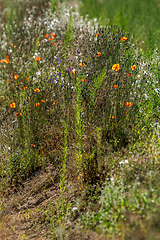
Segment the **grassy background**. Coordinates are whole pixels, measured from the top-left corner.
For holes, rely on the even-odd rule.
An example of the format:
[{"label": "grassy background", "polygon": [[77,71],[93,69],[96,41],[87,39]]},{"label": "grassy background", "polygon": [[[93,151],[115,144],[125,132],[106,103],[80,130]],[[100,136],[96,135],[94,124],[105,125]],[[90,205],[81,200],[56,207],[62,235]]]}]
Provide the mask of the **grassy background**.
[{"label": "grassy background", "polygon": [[156,45],[160,51],[160,40],[159,42],[160,34],[159,26],[160,18],[160,1],[156,0],[151,1],[149,0],[137,0],[133,1],[131,0],[127,1],[123,0],[119,1],[115,0],[93,0],[95,1],[87,0],[82,0],[80,6],[80,12],[84,17],[87,13],[91,19],[97,18],[100,24],[116,25],[121,28],[123,28],[125,32],[129,33],[130,35],[134,35],[137,40],[141,43],[141,46],[144,50],[146,52],[155,48]]}]

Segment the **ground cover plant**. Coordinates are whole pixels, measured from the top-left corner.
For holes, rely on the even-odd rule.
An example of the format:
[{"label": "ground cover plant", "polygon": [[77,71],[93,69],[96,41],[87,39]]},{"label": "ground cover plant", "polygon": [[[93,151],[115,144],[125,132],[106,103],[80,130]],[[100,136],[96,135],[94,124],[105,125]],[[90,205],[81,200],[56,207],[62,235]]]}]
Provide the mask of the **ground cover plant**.
[{"label": "ground cover plant", "polygon": [[[160,81],[159,76],[159,51],[155,48],[149,56],[145,55],[138,41],[128,33],[116,26],[101,26],[97,22],[82,18],[74,9],[67,8],[65,4],[54,2],[33,1],[17,2],[19,14],[16,21],[16,12],[12,15],[3,5],[1,31],[1,42],[0,79],[1,145],[0,165],[1,207],[3,217],[4,200],[8,189],[12,189],[15,194],[21,186],[25,187],[25,181],[38,171],[43,170],[50,166],[51,172],[58,169],[59,181],[59,193],[54,209],[52,203],[50,208],[41,210],[45,217],[44,224],[50,224],[50,237],[63,239],[67,238],[66,230],[68,225],[72,228],[71,222],[76,219],[76,224],[111,238],[117,236],[122,239],[130,239],[131,233],[135,232],[146,239],[150,239],[153,233],[158,234],[159,228],[158,222],[159,214],[157,210],[159,206],[159,149],[160,145],[159,130],[160,101],[159,94]],[[71,203],[66,197],[67,181],[76,182],[81,201],[75,200]],[[49,177],[53,185],[55,180],[50,172]],[[32,214],[28,210],[29,220],[33,220]],[[151,218],[154,213],[155,219]]]}]

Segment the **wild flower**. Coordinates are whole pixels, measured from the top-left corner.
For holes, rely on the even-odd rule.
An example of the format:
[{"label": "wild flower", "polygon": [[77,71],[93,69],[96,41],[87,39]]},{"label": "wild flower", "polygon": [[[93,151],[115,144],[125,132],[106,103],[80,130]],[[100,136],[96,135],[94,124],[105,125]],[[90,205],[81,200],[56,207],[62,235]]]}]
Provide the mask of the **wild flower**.
[{"label": "wild flower", "polygon": [[119,64],[115,64],[112,66],[112,70],[118,71],[120,69],[120,65]]},{"label": "wild flower", "polygon": [[57,102],[54,100],[53,104],[55,105]]},{"label": "wild flower", "polygon": [[99,33],[98,34],[97,32],[96,37],[98,37]]},{"label": "wild flower", "polygon": [[136,67],[136,65],[134,65],[130,67],[132,68],[130,69],[134,70]]},{"label": "wild flower", "polygon": [[42,100],[40,101],[44,103],[45,101],[46,100]]},{"label": "wild flower", "polygon": [[48,38],[49,36],[49,34],[46,34],[45,37]]},{"label": "wild flower", "polygon": [[6,59],[9,59],[9,55],[6,55]]},{"label": "wild flower", "polygon": [[5,63],[8,64],[10,60],[9,59],[5,59]]},{"label": "wild flower", "polygon": [[34,60],[39,61],[42,59],[40,57],[35,57],[37,58]]},{"label": "wild flower", "polygon": [[36,103],[36,106],[39,106],[40,104],[41,103]]},{"label": "wild flower", "polygon": [[132,75],[132,71],[129,75],[128,73],[128,77]]},{"label": "wild flower", "polygon": [[97,52],[98,57],[100,57],[101,53],[102,52]]},{"label": "wild flower", "polygon": [[117,88],[119,86],[117,85],[113,85],[113,88]]},{"label": "wild flower", "polygon": [[86,63],[82,62],[79,64],[81,67],[85,65],[85,64]]},{"label": "wild flower", "polygon": [[27,100],[31,100],[29,96],[27,99]]},{"label": "wild flower", "polygon": [[36,92],[40,92],[40,89],[36,88],[34,91]]},{"label": "wild flower", "polygon": [[131,102],[126,102],[126,106],[130,107],[132,105]]},{"label": "wild flower", "polygon": [[13,44],[10,44],[11,48],[13,48]]},{"label": "wild flower", "polygon": [[125,161],[120,161],[119,164],[121,165],[122,164],[129,163],[127,158]]},{"label": "wild flower", "polygon": [[22,113],[16,113],[16,116],[19,116],[17,115],[22,116]]},{"label": "wild flower", "polygon": [[41,41],[37,41],[37,44],[41,43],[39,42]]},{"label": "wild flower", "polygon": [[51,41],[53,39],[50,37],[49,36],[48,41]]},{"label": "wild flower", "polygon": [[16,108],[16,103],[14,102],[10,104],[11,109],[12,108]]},{"label": "wild flower", "polygon": [[55,46],[57,44],[55,43],[51,46]]},{"label": "wild flower", "polygon": [[82,79],[83,82],[87,81],[85,80],[87,79]]},{"label": "wild flower", "polygon": [[71,72],[74,74],[75,74],[75,71],[72,70]]},{"label": "wild flower", "polygon": [[17,79],[18,79],[18,75],[15,75],[14,78]]},{"label": "wild flower", "polygon": [[4,63],[4,60],[2,58],[0,61],[2,63]]},{"label": "wild flower", "polygon": [[50,35],[52,36],[52,41],[55,37],[55,33],[51,33]]},{"label": "wild flower", "polygon": [[22,88],[27,89],[29,87],[24,87]]},{"label": "wild flower", "polygon": [[110,119],[114,119],[116,117],[113,116],[109,116]]},{"label": "wild flower", "polygon": [[126,41],[127,39],[127,37],[122,37],[121,39],[122,41]]}]

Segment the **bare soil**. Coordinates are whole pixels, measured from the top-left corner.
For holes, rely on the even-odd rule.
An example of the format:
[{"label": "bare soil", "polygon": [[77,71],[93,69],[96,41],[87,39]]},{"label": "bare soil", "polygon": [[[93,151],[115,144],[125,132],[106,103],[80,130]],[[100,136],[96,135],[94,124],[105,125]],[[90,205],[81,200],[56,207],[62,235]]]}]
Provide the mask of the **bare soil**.
[{"label": "bare soil", "polygon": [[[49,164],[45,170],[36,172],[28,179],[24,183],[24,187],[21,186],[16,189],[8,189],[3,198],[2,210],[0,213],[0,240],[20,240],[24,239],[45,240],[51,239],[52,234],[50,226],[50,221],[46,213],[47,210],[52,209],[52,212],[56,212],[56,208],[55,201],[60,197],[59,184],[60,179],[59,174],[60,167],[53,168],[53,165]],[[65,239],[70,240],[82,240],[86,239],[91,240],[103,240],[107,239],[103,236],[97,236],[99,235],[92,231],[86,231],[76,223],[79,217],[78,211],[72,218],[72,230],[70,229],[70,225],[71,224],[67,223],[66,228],[66,234]],[[64,194],[66,201],[73,204],[77,198],[81,198],[83,194],[83,190],[79,190],[79,183],[74,180],[75,184],[69,175],[66,179],[67,186],[66,190]],[[81,204],[81,211],[84,211],[85,202]],[[54,179],[54,184],[50,177],[50,176]],[[58,236],[53,239],[60,239]]]}]

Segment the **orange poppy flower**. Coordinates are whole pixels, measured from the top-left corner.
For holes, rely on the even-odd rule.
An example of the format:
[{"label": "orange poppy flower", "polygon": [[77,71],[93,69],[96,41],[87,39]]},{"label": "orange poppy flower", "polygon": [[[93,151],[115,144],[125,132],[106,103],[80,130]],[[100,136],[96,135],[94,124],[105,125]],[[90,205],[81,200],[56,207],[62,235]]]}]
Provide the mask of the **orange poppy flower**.
[{"label": "orange poppy flower", "polygon": [[5,63],[7,63],[8,64],[10,60],[7,58],[6,60],[5,58]]},{"label": "orange poppy flower", "polygon": [[50,36],[48,39],[50,42],[52,40]]},{"label": "orange poppy flower", "polygon": [[40,101],[44,103],[46,101],[42,100]]},{"label": "orange poppy flower", "polygon": [[83,82],[87,81],[85,80],[87,79],[82,79]]},{"label": "orange poppy flower", "polygon": [[3,100],[5,100],[4,96],[2,99]]},{"label": "orange poppy flower", "polygon": [[55,37],[55,33],[53,33],[49,34],[53,37]]},{"label": "orange poppy flower", "polygon": [[111,118],[114,119],[115,117],[114,116],[110,117],[112,116],[109,116],[110,120]]},{"label": "orange poppy flower", "polygon": [[132,71],[129,75],[128,73],[128,77],[132,75]]},{"label": "orange poppy flower", "polygon": [[117,88],[119,86],[117,85],[113,85],[113,88]]},{"label": "orange poppy flower", "polygon": [[82,62],[78,65],[83,66],[86,64],[83,62]]},{"label": "orange poppy flower", "polygon": [[100,57],[101,53],[102,52],[97,52],[98,57]]},{"label": "orange poppy flower", "polygon": [[72,70],[71,72],[74,74],[76,73]]},{"label": "orange poppy flower", "polygon": [[127,39],[127,37],[122,37],[121,39],[122,41],[126,41]]},{"label": "orange poppy flower", "polygon": [[51,46],[55,46],[57,44],[55,43]]},{"label": "orange poppy flower", "polygon": [[11,108],[16,108],[16,104],[14,102],[11,104],[10,105]]},{"label": "orange poppy flower", "polygon": [[55,105],[57,102],[55,100],[53,104]]},{"label": "orange poppy flower", "polygon": [[120,69],[120,65],[118,64],[114,64],[112,67],[113,70],[118,71]]},{"label": "orange poppy flower", "polygon": [[36,106],[39,106],[40,104],[41,103],[36,103]]},{"label": "orange poppy flower", "polygon": [[27,89],[29,87],[24,87],[22,88]]},{"label": "orange poppy flower", "polygon": [[37,58],[34,60],[39,61],[42,59],[40,57],[35,57]]},{"label": "orange poppy flower", "polygon": [[126,106],[130,106],[129,107],[132,105],[131,102],[126,102]]},{"label": "orange poppy flower", "polygon": [[0,61],[2,63],[4,63],[4,60],[2,58]]},{"label": "orange poppy flower", "polygon": [[6,69],[6,66],[3,66],[4,69]]},{"label": "orange poppy flower", "polygon": [[6,58],[9,59],[9,55],[6,55]]},{"label": "orange poppy flower", "polygon": [[18,75],[15,75],[14,78],[17,79],[18,79]]},{"label": "orange poppy flower", "polygon": [[134,70],[136,67],[136,65],[134,65],[130,67],[132,68],[130,69]]},{"label": "orange poppy flower", "polygon": [[41,43],[39,42],[41,41],[37,41],[37,44]]},{"label": "orange poppy flower", "polygon": [[34,91],[36,92],[40,92],[40,89],[36,88]]},{"label": "orange poppy flower", "polygon": [[49,34],[46,34],[45,37],[48,38],[49,36]]},{"label": "orange poppy flower", "polygon": [[10,44],[11,48],[13,48],[13,44]]},{"label": "orange poppy flower", "polygon": [[16,113],[16,116],[19,116],[17,115],[22,116],[22,113]]},{"label": "orange poppy flower", "polygon": [[99,33],[98,34],[97,32],[96,37],[98,37]]},{"label": "orange poppy flower", "polygon": [[27,99],[27,100],[31,100],[29,96]]},{"label": "orange poppy flower", "polygon": [[35,145],[33,144],[31,144],[31,147],[35,147]]}]

